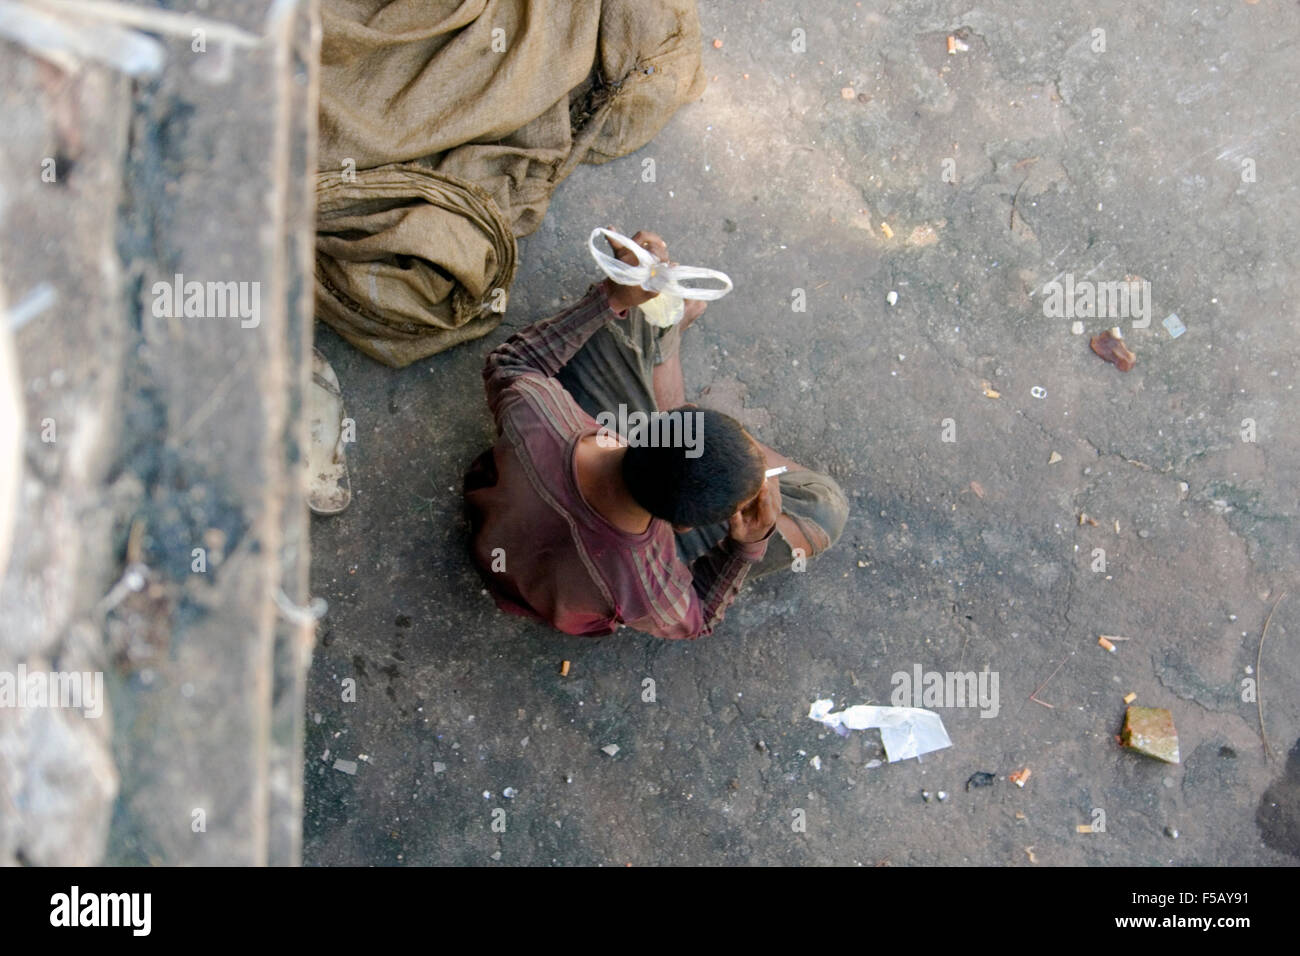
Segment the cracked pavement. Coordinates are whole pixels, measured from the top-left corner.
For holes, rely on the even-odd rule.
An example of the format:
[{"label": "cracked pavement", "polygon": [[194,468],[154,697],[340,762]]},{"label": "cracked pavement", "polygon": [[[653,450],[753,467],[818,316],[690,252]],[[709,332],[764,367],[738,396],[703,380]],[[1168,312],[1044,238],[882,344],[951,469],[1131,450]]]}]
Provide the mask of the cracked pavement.
[{"label": "cracked pavement", "polygon": [[[318,326],[317,342],[336,368],[359,441],[348,448],[355,500],[342,516],[313,520],[313,592],[328,598],[308,688],[304,860],[316,864],[998,864],[1035,865],[1295,865],[1300,827],[1300,699],[1297,379],[1296,168],[1289,152],[1300,129],[1294,49],[1300,11],[1294,4],[1131,5],[1106,0],[1083,12],[1024,4],[728,2],[702,4],[708,91],[634,157],[577,171],[560,189],[540,230],[520,243],[520,270],[503,327],[486,338],[396,372],[373,363]],[[591,227],[658,230],[679,261],[726,270],[736,291],[712,305],[683,339],[687,393],[739,415],[763,442],[838,479],[854,506],[843,539],[807,571],[749,584],[715,635],[672,645],[626,631],[600,640],[571,638],[497,612],[466,558],[460,475],[493,436],[478,377],[485,354],[518,327],[561,308],[598,276],[584,246]],[[874,732],[839,738],[805,716],[813,700],[889,704],[894,672],[996,670],[1000,713],[938,707],[954,746],[916,760],[887,765]],[[1087,318],[1085,336],[1042,310],[1044,285],[1069,273],[1078,281],[1150,280],[1151,326]],[[1116,741],[1130,691],[1138,704],[1172,710],[1184,760],[1173,767],[1121,750]],[[1118,323],[1139,362],[1126,374],[1093,355],[1087,337]],[[1246,679],[1260,681],[1273,760],[1266,760]],[[999,775],[992,788],[964,789],[977,770]],[[1176,340],[1160,324],[1173,312],[1188,326]],[[1098,634],[1126,636],[1112,655],[1097,646]],[[1264,620],[1275,606],[1259,673],[1255,670]],[[1034,772],[1022,790],[1005,779],[1022,766]],[[341,702],[343,679],[357,680],[357,702]],[[1102,809],[1105,832],[1076,833]],[[354,776],[331,767],[364,754]],[[950,33],[969,48],[949,56]]]}]

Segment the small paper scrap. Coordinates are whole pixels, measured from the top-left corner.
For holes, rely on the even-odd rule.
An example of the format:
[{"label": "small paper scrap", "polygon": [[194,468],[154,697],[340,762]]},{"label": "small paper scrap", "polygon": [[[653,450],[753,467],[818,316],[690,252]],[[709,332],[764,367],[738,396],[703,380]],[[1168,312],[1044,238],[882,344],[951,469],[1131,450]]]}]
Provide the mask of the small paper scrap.
[{"label": "small paper scrap", "polygon": [[808,717],[833,729],[839,736],[847,736],[850,730],[879,729],[887,760],[892,763],[953,746],[938,713],[919,708],[864,705],[856,705],[839,712],[831,712],[834,704],[832,699],[822,699],[812,703]]}]

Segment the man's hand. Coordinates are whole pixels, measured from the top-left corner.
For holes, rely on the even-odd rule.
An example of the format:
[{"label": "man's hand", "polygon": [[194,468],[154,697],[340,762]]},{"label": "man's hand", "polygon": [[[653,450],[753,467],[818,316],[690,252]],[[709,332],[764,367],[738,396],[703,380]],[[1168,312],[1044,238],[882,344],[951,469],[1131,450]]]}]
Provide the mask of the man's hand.
[{"label": "man's hand", "polygon": [[766,477],[757,495],[738,510],[729,520],[729,537],[741,543],[753,543],[763,540],[772,530],[781,511],[781,499],[779,479]]},{"label": "man's hand", "polygon": [[[627,309],[641,304],[655,297],[657,293],[645,290],[637,286],[624,286],[607,279],[603,283],[608,296],[610,308],[615,312],[626,313]],[[668,251],[664,240],[657,234],[643,230],[636,233],[632,239],[661,261],[668,262]],[[610,240],[610,245],[615,258],[631,266],[639,265],[632,251]],[[614,232],[620,231],[612,227],[607,227]]]}]

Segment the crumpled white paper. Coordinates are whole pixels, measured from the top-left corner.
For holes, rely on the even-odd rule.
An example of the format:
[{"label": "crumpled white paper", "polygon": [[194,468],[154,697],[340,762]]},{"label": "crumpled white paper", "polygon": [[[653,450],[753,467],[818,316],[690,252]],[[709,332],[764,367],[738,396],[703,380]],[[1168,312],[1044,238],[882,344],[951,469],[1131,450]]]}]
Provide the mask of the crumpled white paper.
[{"label": "crumpled white paper", "polygon": [[808,716],[832,729],[840,736],[847,736],[850,730],[879,729],[888,762],[896,762],[948,747],[953,746],[939,715],[932,711],[919,708],[886,706],[857,705],[832,713],[833,699],[816,700],[811,706]]}]

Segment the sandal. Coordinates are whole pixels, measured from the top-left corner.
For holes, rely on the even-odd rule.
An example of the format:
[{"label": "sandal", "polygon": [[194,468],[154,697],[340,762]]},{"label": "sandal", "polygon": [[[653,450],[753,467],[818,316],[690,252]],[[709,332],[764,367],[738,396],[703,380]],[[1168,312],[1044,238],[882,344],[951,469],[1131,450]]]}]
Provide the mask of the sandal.
[{"label": "sandal", "polygon": [[312,383],[308,398],[310,418],[310,443],[307,456],[308,478],[308,504],[312,512],[321,515],[330,515],[342,512],[351,502],[350,478],[345,457],[343,433],[344,412],[342,394],[336,374],[319,350],[313,348],[312,367]]}]

